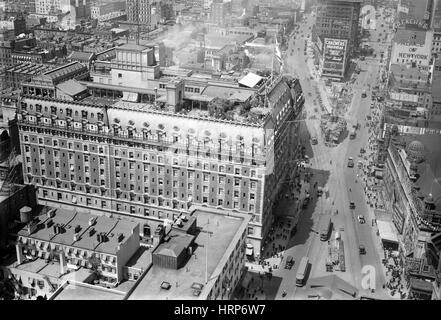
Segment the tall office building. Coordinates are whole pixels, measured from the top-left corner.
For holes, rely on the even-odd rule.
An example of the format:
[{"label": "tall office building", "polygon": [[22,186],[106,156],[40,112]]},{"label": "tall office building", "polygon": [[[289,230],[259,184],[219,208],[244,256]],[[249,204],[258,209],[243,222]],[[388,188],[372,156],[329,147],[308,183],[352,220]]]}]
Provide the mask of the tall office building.
[{"label": "tall office building", "polygon": [[152,0],[127,0],[126,5],[127,19],[130,23],[140,24],[141,28],[146,27],[151,28],[156,26],[159,21],[160,13],[160,1]]},{"label": "tall office building", "polygon": [[31,13],[35,13],[35,0],[5,0],[3,1],[4,11],[7,12],[11,12],[18,13],[22,12]]},{"label": "tall office building", "polygon": [[359,42],[359,23],[361,0],[319,0],[317,9],[316,22],[313,28],[312,38],[316,45],[317,52],[320,57],[320,69],[323,76],[333,78],[340,80],[344,77],[351,55],[358,46]]},{"label": "tall office building", "polygon": [[416,25],[420,28],[427,29],[430,27],[433,14],[434,4],[434,0],[400,0],[397,6],[397,15],[396,24],[401,27],[410,27],[414,28]]},{"label": "tall office building", "polygon": [[228,23],[231,17],[232,11],[231,1],[219,0],[214,0],[211,5],[211,22],[212,22],[219,25],[224,25]]}]

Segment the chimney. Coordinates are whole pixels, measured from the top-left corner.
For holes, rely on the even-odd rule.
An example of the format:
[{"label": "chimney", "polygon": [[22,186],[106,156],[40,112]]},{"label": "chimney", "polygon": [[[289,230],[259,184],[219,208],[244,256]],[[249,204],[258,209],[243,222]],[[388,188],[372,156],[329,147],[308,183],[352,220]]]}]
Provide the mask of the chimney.
[{"label": "chimney", "polygon": [[125,238],[124,237],[123,233],[119,233],[118,236],[118,242],[123,242],[121,241]]},{"label": "chimney", "polygon": [[47,217],[50,218],[54,217],[55,215],[55,209],[52,209],[47,212]]},{"label": "chimney", "polygon": [[49,219],[46,223],[46,228],[50,228],[53,224],[53,220],[51,219]]},{"label": "chimney", "polygon": [[78,233],[81,229],[80,225],[76,225],[74,231],[76,233]]}]

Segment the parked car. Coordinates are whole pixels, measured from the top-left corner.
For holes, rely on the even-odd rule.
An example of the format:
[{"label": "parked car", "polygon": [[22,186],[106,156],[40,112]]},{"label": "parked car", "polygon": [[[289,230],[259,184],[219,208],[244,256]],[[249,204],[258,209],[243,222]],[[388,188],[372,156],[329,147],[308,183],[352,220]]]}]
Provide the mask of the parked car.
[{"label": "parked car", "polygon": [[355,207],[356,207],[354,202],[352,200],[349,205],[350,210],[351,209],[355,209]]},{"label": "parked car", "polygon": [[366,251],[364,245],[360,245],[359,248],[359,254],[362,255],[366,254]]},{"label": "parked car", "polygon": [[357,217],[360,224],[364,224],[365,223],[365,219],[363,215],[358,215],[358,217]]},{"label": "parked car", "polygon": [[354,167],[354,161],[352,157],[349,157],[348,162],[348,167],[350,168]]},{"label": "parked car", "polygon": [[317,145],[318,144],[318,140],[317,137],[312,137],[311,141],[312,145]]}]

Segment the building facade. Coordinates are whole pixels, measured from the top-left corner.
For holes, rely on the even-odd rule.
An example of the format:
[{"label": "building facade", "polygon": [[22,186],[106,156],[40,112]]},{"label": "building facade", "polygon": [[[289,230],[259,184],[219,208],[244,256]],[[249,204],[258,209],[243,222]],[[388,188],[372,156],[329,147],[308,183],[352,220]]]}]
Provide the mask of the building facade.
[{"label": "building facade", "polygon": [[159,22],[157,9],[158,7],[158,2],[155,0],[127,0],[126,5],[127,21],[132,23],[139,24],[142,28],[142,26],[146,27],[151,28],[155,27],[158,22]]},{"label": "building facade", "polygon": [[400,250],[404,256],[420,258],[426,253],[426,246],[432,234],[441,230],[441,215],[439,211],[439,197],[441,188],[438,184],[433,182],[435,176],[439,174],[436,170],[432,171],[427,170],[433,165],[432,161],[437,161],[427,151],[432,143],[423,144],[420,140],[433,142],[440,140],[439,135],[414,136],[403,139],[393,138],[388,148],[388,154],[386,164],[386,173],[384,177],[385,184],[385,199],[387,199],[387,209],[392,215],[392,220],[399,234]]},{"label": "building facade", "polygon": [[[334,74],[334,77],[342,79],[340,75],[342,70],[345,72],[350,58],[359,45],[359,20],[361,8],[361,1],[355,0],[349,0],[345,1],[337,0],[320,0],[318,4],[315,24],[312,31],[312,39],[316,46],[317,52],[322,58],[320,59],[325,61],[320,64],[326,69],[325,74],[331,75]],[[330,49],[326,48],[327,43],[334,47],[336,43],[340,45],[336,48]]]},{"label": "building facade", "polygon": [[218,25],[224,25],[228,23],[230,18],[231,18],[232,12],[231,1],[218,0],[214,0],[211,4],[211,22]]},{"label": "building facade", "polygon": [[[295,121],[301,112],[304,100],[298,80],[287,81],[280,76],[269,89],[270,112],[261,124],[248,124],[180,114],[175,112],[161,112],[149,105],[121,101],[109,106],[94,103],[70,102],[29,95],[23,97],[20,106],[18,121],[22,146],[26,181],[40,186],[38,195],[40,199],[124,215],[138,217],[155,222],[171,217],[186,209],[189,203],[197,203],[210,207],[218,207],[252,215],[248,234],[255,247],[255,252],[259,254],[261,242],[268,230],[272,220],[271,214],[284,178],[293,173],[296,166],[294,159],[300,159],[301,148],[297,137],[299,125]],[[166,85],[168,98],[174,109],[179,107],[184,91],[184,82],[174,80]],[[124,99],[131,100],[128,93]]]},{"label": "building facade", "polygon": [[18,234],[18,238],[16,246],[17,260],[18,265],[35,258],[39,258],[47,260],[53,260],[59,264],[61,275],[66,273],[67,269],[76,270],[81,266],[90,269],[97,267],[100,271],[101,280],[113,286],[120,282],[124,279],[124,266],[139,248],[139,224],[123,220],[119,220],[103,216],[98,217],[73,211],[69,211],[61,209],[49,209],[46,214],[38,215],[36,219],[30,220]]},{"label": "building facade", "polygon": [[91,15],[92,19],[97,19],[100,21],[104,21],[118,17],[125,14],[126,5],[126,1],[104,2],[99,1],[91,4]]}]

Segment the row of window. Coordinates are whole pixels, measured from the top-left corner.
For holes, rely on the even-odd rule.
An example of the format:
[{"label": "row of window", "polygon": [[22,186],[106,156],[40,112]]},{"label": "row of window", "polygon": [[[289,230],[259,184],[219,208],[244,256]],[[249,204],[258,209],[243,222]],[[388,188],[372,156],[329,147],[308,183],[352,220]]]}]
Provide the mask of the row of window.
[{"label": "row of window", "polygon": [[[93,119],[95,118],[95,114],[93,112],[89,112],[85,110],[81,110],[81,117],[84,119],[88,119],[89,117]],[[73,113],[75,117],[79,117],[79,111],[75,109],[75,113],[71,108],[66,108],[65,110],[66,116],[71,117]],[[50,109],[50,113],[53,115],[57,115],[57,109],[60,114],[61,114],[65,113],[63,108],[58,108],[55,106],[51,106]],[[45,113],[48,113],[49,111],[48,105],[43,108],[42,105],[36,103],[35,108],[36,112],[40,112],[41,114],[43,109]],[[21,110],[27,110],[29,106],[29,110],[34,110],[34,106],[31,104],[27,105],[29,104],[23,102],[21,105]],[[103,121],[104,117],[103,113],[97,112],[97,117],[98,121]]]},{"label": "row of window", "polygon": [[[156,161],[156,162],[161,163],[165,163],[165,158],[161,156],[157,156]],[[225,169],[226,168],[223,164],[218,167],[218,172],[226,172]],[[191,168],[195,167],[195,162],[193,161],[188,161],[187,164],[188,167]],[[209,163],[203,163],[203,170],[210,170],[209,167]],[[129,153],[128,151],[128,158],[130,159],[134,159],[134,152],[130,151]],[[179,165],[179,161],[178,158],[173,158],[173,165]],[[143,161],[149,161],[149,155],[150,154],[144,154],[143,159]],[[254,170],[250,170],[250,174],[251,178],[256,176],[256,171]],[[116,149],[114,152],[115,156],[115,157],[119,157],[120,152],[121,151]],[[235,168],[235,173],[236,175],[240,175],[240,168]],[[119,167],[119,160],[115,160],[115,165]],[[155,160],[155,156],[151,154],[151,158],[150,160]],[[121,155],[125,156],[125,151],[123,151]],[[85,151],[87,151],[87,146],[85,146]],[[139,157],[140,153],[136,156]]]}]

